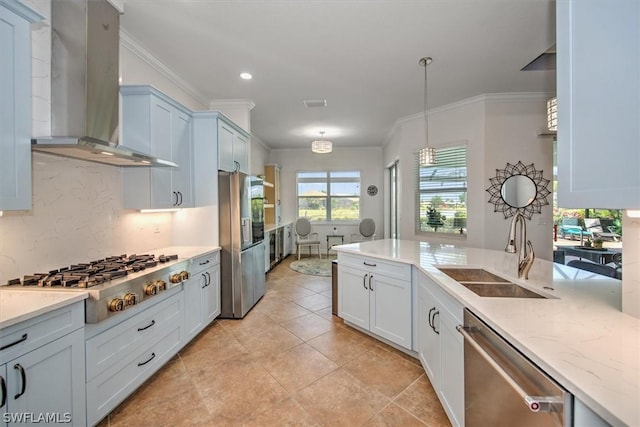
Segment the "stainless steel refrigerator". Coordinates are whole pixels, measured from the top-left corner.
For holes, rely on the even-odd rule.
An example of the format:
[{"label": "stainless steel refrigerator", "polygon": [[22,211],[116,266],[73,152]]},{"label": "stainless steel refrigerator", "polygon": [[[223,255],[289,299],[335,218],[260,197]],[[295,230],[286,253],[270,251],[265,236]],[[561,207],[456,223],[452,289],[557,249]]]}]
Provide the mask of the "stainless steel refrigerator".
[{"label": "stainless steel refrigerator", "polygon": [[237,172],[231,173],[219,171],[218,181],[219,209],[219,240],[221,248],[221,318],[243,318],[265,293],[265,261],[263,204],[264,204],[263,182],[260,178]]}]

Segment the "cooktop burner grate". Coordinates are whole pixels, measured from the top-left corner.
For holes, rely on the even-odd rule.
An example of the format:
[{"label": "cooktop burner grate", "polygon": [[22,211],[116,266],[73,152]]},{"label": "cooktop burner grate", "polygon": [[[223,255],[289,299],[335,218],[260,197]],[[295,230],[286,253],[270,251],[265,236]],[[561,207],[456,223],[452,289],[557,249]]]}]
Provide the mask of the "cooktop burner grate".
[{"label": "cooktop burner grate", "polygon": [[48,273],[37,273],[30,275],[25,275],[22,280],[18,279],[9,280],[8,285],[14,285],[48,287],[87,288],[101,284],[117,278],[123,277],[131,273],[140,271],[157,266],[159,264],[179,259],[177,255],[162,255],[156,256],[152,254],[130,255],[123,254],[119,256],[112,256],[86,263],[76,264],[49,271]]}]

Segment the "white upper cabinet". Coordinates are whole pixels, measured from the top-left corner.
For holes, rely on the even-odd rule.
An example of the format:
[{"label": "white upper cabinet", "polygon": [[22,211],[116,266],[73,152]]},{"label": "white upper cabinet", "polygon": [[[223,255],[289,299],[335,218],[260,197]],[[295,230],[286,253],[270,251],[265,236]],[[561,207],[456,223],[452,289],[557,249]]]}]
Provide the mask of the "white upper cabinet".
[{"label": "white upper cabinet", "polygon": [[161,159],[174,161],[179,167],[137,167],[124,169],[124,207],[130,209],[153,209],[194,207],[193,195],[192,148],[193,144],[191,111],[150,86],[122,86],[121,91],[121,135],[120,144],[138,151],[148,153]]},{"label": "white upper cabinet", "polygon": [[2,55],[0,62],[0,210],[31,210],[31,64],[30,23],[41,20],[42,16],[17,1],[0,0],[0,51]]},{"label": "white upper cabinet", "polygon": [[558,116],[558,205],[562,207],[583,208],[640,208],[640,77],[640,2],[636,0],[557,0],[557,80]]},{"label": "white upper cabinet", "polygon": [[248,174],[249,172],[249,136],[246,132],[229,120],[224,116],[220,114],[218,124],[218,169],[229,172],[239,171]]}]

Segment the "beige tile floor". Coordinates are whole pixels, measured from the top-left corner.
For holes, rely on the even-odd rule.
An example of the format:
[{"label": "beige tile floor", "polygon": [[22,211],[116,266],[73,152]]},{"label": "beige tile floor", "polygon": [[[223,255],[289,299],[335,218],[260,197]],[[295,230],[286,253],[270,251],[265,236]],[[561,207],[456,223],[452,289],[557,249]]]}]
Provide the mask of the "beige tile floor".
[{"label": "beige tile floor", "polygon": [[449,426],[449,422],[423,370],[418,361],[346,325],[331,313],[331,278],[299,274],[290,269],[291,255],[267,275],[266,295],[243,320],[216,320],[139,389],[100,423],[100,427],[135,426]]}]

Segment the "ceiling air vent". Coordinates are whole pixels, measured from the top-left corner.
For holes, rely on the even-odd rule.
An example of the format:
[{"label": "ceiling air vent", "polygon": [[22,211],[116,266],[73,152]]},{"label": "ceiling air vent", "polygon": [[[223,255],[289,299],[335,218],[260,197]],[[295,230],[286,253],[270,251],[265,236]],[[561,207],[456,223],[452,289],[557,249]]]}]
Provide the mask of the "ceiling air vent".
[{"label": "ceiling air vent", "polygon": [[327,103],[326,99],[308,99],[303,101],[305,106],[308,108],[317,107],[326,107]]}]

